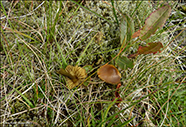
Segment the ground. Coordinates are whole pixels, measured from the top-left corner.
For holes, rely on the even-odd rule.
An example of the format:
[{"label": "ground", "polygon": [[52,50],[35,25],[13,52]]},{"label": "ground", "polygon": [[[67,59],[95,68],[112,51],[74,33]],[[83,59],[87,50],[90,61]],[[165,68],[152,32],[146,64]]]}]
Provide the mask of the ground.
[{"label": "ground", "polygon": [[[86,1],[84,2],[70,1],[1,1],[1,36],[0,55],[1,59],[0,106],[0,124],[6,126],[88,126],[173,126],[184,126],[186,123],[185,109],[186,105],[185,64],[186,47],[185,42],[185,4],[174,1],[167,1],[171,7],[171,13],[163,27],[157,30],[155,34],[145,41],[132,39],[132,43],[120,55],[126,57],[136,52],[139,46],[144,46],[148,43],[153,42],[161,42],[164,48],[160,52],[153,54],[139,55],[131,60],[134,64],[133,68],[122,69],[118,67],[114,60],[109,63],[117,67],[121,75],[121,86],[118,91],[122,101],[118,104],[114,101],[115,96],[116,86],[106,83],[97,77],[97,69],[108,62],[119,53],[122,46],[120,42],[120,34],[121,32],[120,25],[123,13],[129,15],[134,23],[134,30],[136,31],[143,27],[146,18],[154,11],[163,5],[168,3],[165,1],[158,1],[154,2],[150,1]],[[60,75],[56,72],[61,68],[65,69],[66,65],[78,66],[86,69],[87,75],[86,81],[82,82],[82,84],[72,89],[67,89],[65,76]]]}]

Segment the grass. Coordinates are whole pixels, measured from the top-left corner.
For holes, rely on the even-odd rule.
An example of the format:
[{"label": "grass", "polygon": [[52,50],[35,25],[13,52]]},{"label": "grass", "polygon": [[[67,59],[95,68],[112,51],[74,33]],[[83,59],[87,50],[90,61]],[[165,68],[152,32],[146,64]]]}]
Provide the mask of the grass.
[{"label": "grass", "polygon": [[[119,107],[115,104],[117,100],[112,101],[117,87],[100,80],[96,73],[97,69],[102,65],[110,61],[119,51],[121,47],[119,36],[120,31],[118,25],[121,20],[121,13],[132,14],[136,31],[144,25],[144,21],[151,12],[167,2],[158,1],[155,3],[147,1],[141,2],[117,1],[101,1],[95,2],[87,1],[84,3],[80,3],[72,1],[46,1],[42,2],[36,1],[20,1],[16,2],[1,2],[1,38],[0,55],[1,59],[0,102],[0,125],[6,126],[11,125],[48,126],[112,126],[186,126],[186,106],[185,59],[185,42],[184,19],[185,13],[180,3],[168,1],[173,11],[177,13],[170,16],[163,28],[159,30],[145,42],[150,42],[161,41],[165,48],[161,53],[144,55],[140,55],[132,60],[135,66],[131,69],[119,70],[122,75],[121,81],[122,85],[119,91],[122,101]],[[65,78],[55,72],[60,68],[64,68],[68,65],[79,66],[88,68],[87,73],[89,78],[80,86],[70,90],[66,86]],[[130,45],[122,54],[124,56],[134,53],[137,49],[139,45],[147,44],[138,40]]]}]

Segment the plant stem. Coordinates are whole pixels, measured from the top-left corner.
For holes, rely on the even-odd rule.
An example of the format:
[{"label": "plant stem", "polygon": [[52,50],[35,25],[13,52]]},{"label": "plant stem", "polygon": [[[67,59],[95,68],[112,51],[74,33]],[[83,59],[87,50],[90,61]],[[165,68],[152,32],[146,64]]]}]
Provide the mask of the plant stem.
[{"label": "plant stem", "polygon": [[67,71],[62,68],[59,68],[61,69],[57,71],[57,73],[67,77],[69,78],[74,82],[76,82],[78,80],[74,75],[73,77],[70,73],[66,72]]}]

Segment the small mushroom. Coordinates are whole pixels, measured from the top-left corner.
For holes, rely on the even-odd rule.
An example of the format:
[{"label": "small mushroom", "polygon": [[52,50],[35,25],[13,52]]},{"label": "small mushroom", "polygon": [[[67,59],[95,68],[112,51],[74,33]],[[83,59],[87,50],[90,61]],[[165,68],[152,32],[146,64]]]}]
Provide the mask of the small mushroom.
[{"label": "small mushroom", "polygon": [[99,68],[97,73],[99,78],[108,83],[115,85],[119,83],[120,81],[121,75],[117,69],[116,67],[115,69],[115,66],[107,64],[108,65],[104,65]]},{"label": "small mushroom", "polygon": [[82,67],[68,65],[65,69],[65,70],[61,68],[58,72],[60,74],[65,76],[67,82],[67,86],[70,90],[71,89],[77,86],[85,79],[87,75],[85,69],[81,68]]}]

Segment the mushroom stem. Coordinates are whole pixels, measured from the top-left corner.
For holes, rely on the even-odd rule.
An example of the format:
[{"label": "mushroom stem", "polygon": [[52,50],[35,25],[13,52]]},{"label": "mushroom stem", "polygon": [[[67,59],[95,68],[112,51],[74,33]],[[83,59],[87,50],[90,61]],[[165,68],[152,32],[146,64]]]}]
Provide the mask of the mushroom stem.
[{"label": "mushroom stem", "polygon": [[74,82],[76,82],[78,80],[74,75],[73,77],[70,73],[66,72],[67,71],[62,68],[59,68],[61,69],[57,71],[57,73],[67,77],[69,78]]}]

